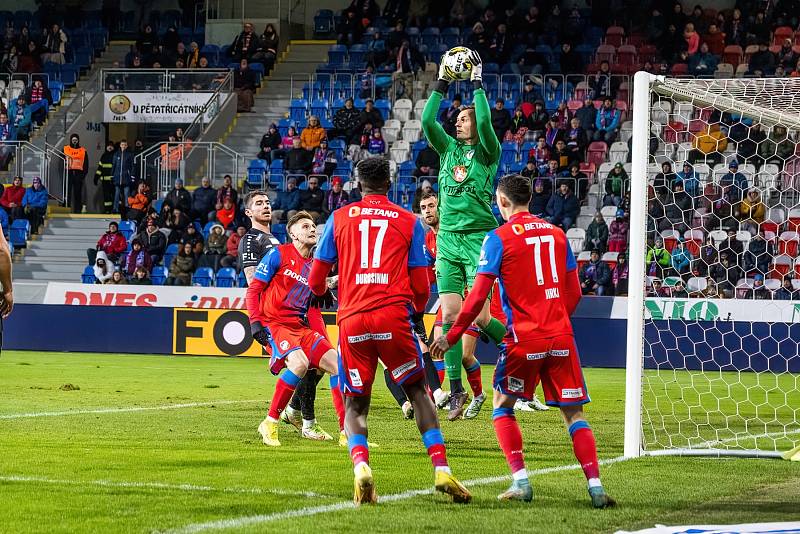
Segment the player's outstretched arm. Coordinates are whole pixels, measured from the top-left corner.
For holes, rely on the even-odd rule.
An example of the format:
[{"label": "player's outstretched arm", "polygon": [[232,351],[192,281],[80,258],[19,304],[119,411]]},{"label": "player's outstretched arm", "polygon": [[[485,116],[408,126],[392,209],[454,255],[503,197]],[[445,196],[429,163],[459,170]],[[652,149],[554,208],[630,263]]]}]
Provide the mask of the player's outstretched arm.
[{"label": "player's outstretched arm", "polygon": [[441,101],[447,91],[448,86],[451,81],[444,72],[443,67],[443,61],[440,59],[439,79],[435,88],[428,99],[424,108],[421,121],[423,132],[431,147],[439,154],[446,152],[452,139],[447,134],[437,120],[438,113]]},{"label": "player's outstretched arm", "polygon": [[443,356],[451,346],[457,342],[479,315],[484,306],[496,279],[496,275],[489,273],[481,273],[476,276],[474,284],[469,293],[457,318],[451,329],[446,336],[439,337],[430,347],[431,356],[439,357]]},{"label": "player's outstretched arm", "polygon": [[327,277],[333,266],[333,264],[323,260],[315,258],[312,265],[308,280],[310,289],[314,295],[321,296],[325,294],[329,290],[327,284]]},{"label": "player's outstretched arm", "polygon": [[482,63],[480,57],[477,52],[473,51],[472,56],[473,67],[471,77],[474,88],[473,96],[479,141],[481,145],[491,158],[496,158],[500,156],[501,147],[493,128],[491,120],[491,110],[484,90],[482,84]]}]

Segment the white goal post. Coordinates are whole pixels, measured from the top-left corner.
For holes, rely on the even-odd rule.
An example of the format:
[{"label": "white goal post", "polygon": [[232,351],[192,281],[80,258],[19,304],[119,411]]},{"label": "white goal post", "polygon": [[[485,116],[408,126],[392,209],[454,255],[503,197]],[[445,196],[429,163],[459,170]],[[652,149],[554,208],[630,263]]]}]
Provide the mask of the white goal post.
[{"label": "white goal post", "polygon": [[[638,72],[634,77],[632,129],[627,319],[626,389],[624,456],[669,455],[777,457],[800,445],[800,175],[800,153],[797,134],[800,130],[800,78],[768,79],[673,79]],[[655,260],[662,249],[678,247],[692,259],[687,269],[671,262],[665,267]],[[781,300],[793,287],[795,300]],[[735,181],[740,173],[747,181],[746,187]],[[708,152],[708,140],[717,148]]]}]

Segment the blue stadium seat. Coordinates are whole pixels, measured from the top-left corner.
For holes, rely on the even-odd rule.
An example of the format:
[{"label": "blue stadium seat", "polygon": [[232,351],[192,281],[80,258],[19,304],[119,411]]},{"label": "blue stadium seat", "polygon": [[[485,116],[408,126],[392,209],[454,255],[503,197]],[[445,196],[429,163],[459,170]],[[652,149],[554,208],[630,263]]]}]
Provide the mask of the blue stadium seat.
[{"label": "blue stadium seat", "polygon": [[390,110],[391,106],[389,100],[385,99],[379,99],[375,101],[375,108],[380,112],[382,116],[384,121],[389,119],[390,115]]},{"label": "blue stadium seat", "polygon": [[305,99],[292,99],[290,105],[290,118],[296,121],[305,119],[308,106],[308,101]]},{"label": "blue stadium seat", "polygon": [[407,175],[411,175],[415,168],[415,164],[413,160],[410,160],[403,162],[399,165],[398,170],[398,174]]},{"label": "blue stadium seat", "polygon": [[214,273],[212,269],[208,267],[201,267],[196,270],[192,277],[192,285],[198,285],[204,287],[209,287],[213,285],[214,279]]},{"label": "blue stadium seat", "polygon": [[212,44],[205,44],[200,50],[200,54],[206,57],[211,65],[215,65],[217,64],[220,52],[220,47],[216,45]]},{"label": "blue stadium seat", "polygon": [[254,159],[249,162],[247,179],[248,185],[259,188],[263,186],[265,176],[268,168],[266,160],[258,159]]},{"label": "blue stadium seat", "polygon": [[347,47],[344,45],[332,45],[328,51],[328,61],[329,65],[336,66],[343,65],[346,61],[347,51]]},{"label": "blue stadium seat", "polygon": [[48,88],[50,89],[53,100],[53,104],[56,105],[60,104],[62,94],[64,90],[63,82],[55,80],[50,80],[48,83]]},{"label": "blue stadium seat", "polygon": [[17,219],[11,224],[10,233],[10,242],[16,247],[24,248],[31,232],[31,226],[29,221],[22,219]]},{"label": "blue stadium seat", "polygon": [[152,270],[151,276],[151,280],[153,285],[164,285],[165,282],[168,275],[168,271],[167,267],[161,266],[154,266]]},{"label": "blue stadium seat", "polygon": [[61,77],[60,79],[65,87],[71,87],[75,85],[79,76],[79,67],[73,64],[65,64],[61,66]]},{"label": "blue stadium seat", "polygon": [[421,33],[421,39],[423,44],[430,47],[439,44],[440,40],[440,31],[438,27],[426,27]]},{"label": "blue stadium seat", "polygon": [[219,223],[215,221],[208,221],[202,229],[202,233],[205,240],[207,240],[210,233],[210,230],[212,226]]},{"label": "blue stadium seat", "polygon": [[320,9],[314,17],[314,31],[315,37],[325,37],[334,31],[335,26],[334,23],[334,15],[332,10],[326,9]]},{"label": "blue stadium seat", "polygon": [[454,47],[458,45],[460,41],[460,29],[457,27],[447,27],[442,30],[440,34],[441,39],[443,44],[449,48],[447,49]]},{"label": "blue stadium seat", "polygon": [[341,161],[344,160],[344,156],[346,148],[345,141],[341,139],[336,138],[329,141],[329,148],[335,151],[337,156],[337,161]]},{"label": "blue stadium seat", "polygon": [[87,265],[84,269],[83,274],[82,272],[81,279],[82,283],[87,284],[92,284],[96,283],[96,278],[93,270],[93,266]]},{"label": "blue stadium seat", "polygon": [[501,164],[508,164],[516,162],[518,151],[518,147],[517,143],[513,141],[512,141],[502,143]]},{"label": "blue stadium seat", "polygon": [[232,288],[236,286],[237,280],[237,274],[234,268],[227,267],[219,270],[216,274],[216,287],[221,287]]},{"label": "blue stadium seat", "polygon": [[263,64],[258,62],[254,62],[249,65],[251,70],[256,73],[256,82],[259,86],[265,73],[265,68]]},{"label": "blue stadium seat", "polygon": [[176,242],[167,246],[163,259],[164,266],[168,269],[173,258],[177,255],[179,250],[179,246]]},{"label": "blue stadium seat", "polygon": [[295,121],[290,119],[284,118],[278,121],[278,128],[279,134],[283,137],[287,135],[289,127],[295,126]]},{"label": "blue stadium seat", "polygon": [[330,105],[328,99],[318,99],[311,102],[310,114],[321,118],[323,117],[327,117],[329,113]]},{"label": "blue stadium seat", "polygon": [[240,288],[244,288],[248,287],[246,277],[244,273],[244,271],[240,271],[238,276],[237,279],[238,287]]},{"label": "blue stadium seat", "polygon": [[136,225],[135,221],[128,220],[124,220],[119,222],[118,228],[120,232],[125,238],[130,243],[132,236],[136,235]]},{"label": "blue stadium seat", "polygon": [[156,212],[160,213],[164,202],[164,198],[158,198],[160,199],[156,199],[153,203],[153,206]]},{"label": "blue stadium seat", "polygon": [[272,233],[276,239],[278,239],[281,243],[285,243],[287,239],[287,233],[286,224],[273,224],[271,227]]},{"label": "blue stadium seat", "polygon": [[361,64],[365,62],[365,57],[368,50],[366,45],[358,43],[351,46],[349,50],[349,61],[351,65],[356,64]]}]

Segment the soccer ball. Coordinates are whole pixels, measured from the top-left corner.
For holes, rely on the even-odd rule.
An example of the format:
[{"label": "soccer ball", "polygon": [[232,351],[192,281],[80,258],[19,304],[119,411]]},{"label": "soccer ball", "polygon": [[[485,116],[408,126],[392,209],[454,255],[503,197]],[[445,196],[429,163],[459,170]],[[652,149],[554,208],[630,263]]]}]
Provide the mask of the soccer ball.
[{"label": "soccer ball", "polygon": [[466,80],[470,78],[472,66],[470,58],[471,53],[471,49],[461,46],[456,46],[447,51],[442,58],[444,66],[445,73],[454,80]]}]

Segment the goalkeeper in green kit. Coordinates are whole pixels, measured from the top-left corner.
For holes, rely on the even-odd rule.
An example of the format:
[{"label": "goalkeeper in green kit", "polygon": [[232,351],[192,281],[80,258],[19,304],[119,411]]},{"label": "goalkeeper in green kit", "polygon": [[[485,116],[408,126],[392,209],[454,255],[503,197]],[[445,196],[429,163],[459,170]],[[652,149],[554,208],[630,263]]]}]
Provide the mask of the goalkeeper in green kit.
[{"label": "goalkeeper in green kit", "polygon": [[[474,108],[466,108],[459,113],[456,123],[456,138],[449,137],[436,119],[441,101],[453,79],[446,74],[442,61],[440,65],[437,85],[426,104],[422,116],[422,129],[429,144],[440,156],[440,169],[438,178],[440,227],[436,239],[436,276],[442,309],[443,333],[447,333],[461,310],[465,288],[470,288],[474,282],[482,244],[487,233],[498,226],[491,209],[494,189],[494,181],[501,155],[501,147],[492,126],[490,108],[482,83],[482,62],[477,52],[472,51],[470,56]],[[460,340],[445,353],[446,372],[451,386],[451,398],[448,419],[452,421],[463,416],[468,395],[463,386],[461,376],[462,346]],[[506,333],[506,326],[490,316],[488,299],[475,324],[496,343],[500,344]],[[479,410],[485,399],[485,393],[473,399],[471,410]]]}]

